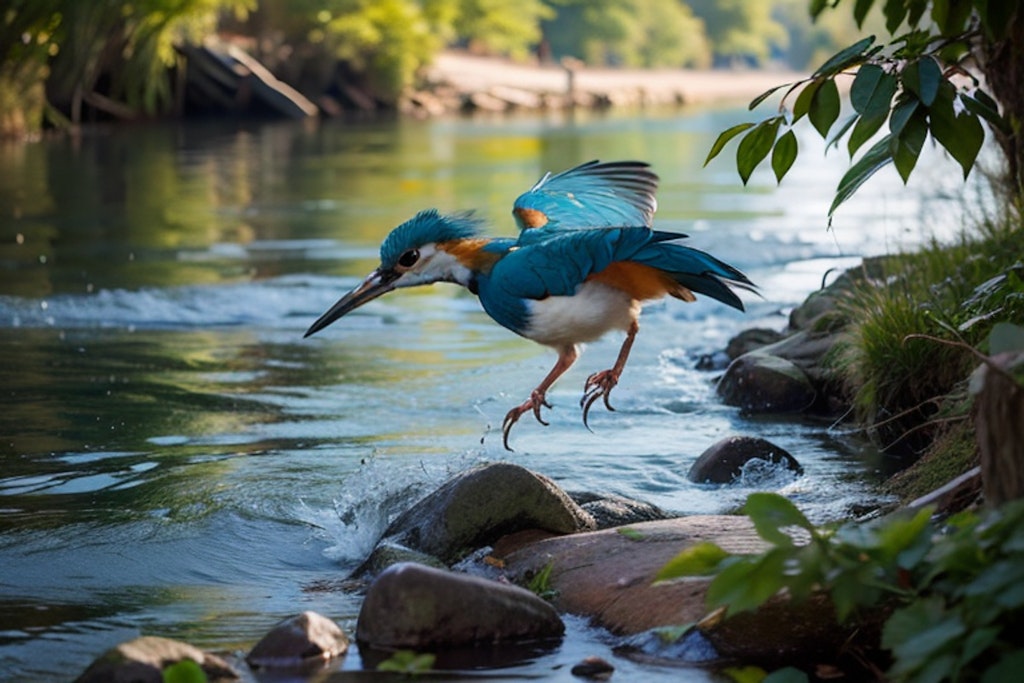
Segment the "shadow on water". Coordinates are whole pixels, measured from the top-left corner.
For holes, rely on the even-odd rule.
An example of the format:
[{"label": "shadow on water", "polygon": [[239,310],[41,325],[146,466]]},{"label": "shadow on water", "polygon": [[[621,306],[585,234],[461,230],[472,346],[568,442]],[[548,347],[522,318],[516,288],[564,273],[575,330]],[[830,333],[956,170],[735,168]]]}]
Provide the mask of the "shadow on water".
[{"label": "shadow on water", "polygon": [[[753,490],[781,490],[820,520],[839,515],[868,494],[873,465],[855,442],[823,424],[747,419],[716,401],[711,374],[693,369],[697,356],[719,349],[742,325],[784,326],[786,312],[819,284],[825,269],[926,236],[920,226],[944,227],[921,210],[922,190],[852,203],[832,234],[824,229],[828,197],[843,170],[842,160],[816,159],[813,141],[800,141],[809,162],[777,190],[769,173],[755,175],[744,189],[727,166],[701,168],[714,135],[744,115],[739,109],[709,109],[635,116],[382,122],[241,128],[212,124],[88,129],[79,136],[0,148],[0,358],[0,463],[0,678],[64,681],[107,647],[140,634],[172,636],[215,649],[246,648],[280,618],[312,608],[354,630],[358,596],[302,588],[340,578],[365,556],[391,517],[454,472],[483,461],[514,461],[551,477],[567,489],[615,493],[645,500],[681,514],[730,510]],[[476,209],[503,234],[511,232],[510,202],[543,174],[592,158],[648,159],[661,175],[659,225],[692,234],[693,245],[728,258],[763,286],[764,300],[750,300],[746,317],[707,303],[651,306],[614,401],[617,413],[593,412],[590,432],[582,426],[577,401],[586,375],[614,359],[619,339],[596,342],[551,393],[550,428],[524,420],[513,435],[514,454],[502,449],[497,425],[549,369],[554,357],[490,323],[473,297],[444,285],[377,301],[315,339],[301,339],[307,325],[375,265],[382,235],[421,208]],[[755,478],[729,490],[700,488],[685,480],[688,467],[704,448],[734,432],[776,440],[805,465],[803,479]],[[506,671],[481,672],[479,676],[571,680],[570,665],[593,653],[614,660],[621,675],[678,681],[679,672],[617,660],[605,636],[572,620],[563,644]],[[359,655],[350,655],[329,680],[358,680]]]}]

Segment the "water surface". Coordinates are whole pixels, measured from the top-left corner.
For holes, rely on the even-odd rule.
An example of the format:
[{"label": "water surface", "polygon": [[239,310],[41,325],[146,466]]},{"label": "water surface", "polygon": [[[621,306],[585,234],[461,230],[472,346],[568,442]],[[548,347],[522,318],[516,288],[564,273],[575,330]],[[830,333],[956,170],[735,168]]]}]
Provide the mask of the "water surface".
[{"label": "water surface", "polygon": [[[762,171],[743,189],[728,158],[701,168],[716,133],[747,115],[742,109],[719,108],[633,115],[246,126],[201,124],[90,129],[80,136],[0,149],[0,459],[0,679],[66,681],[109,646],[141,634],[177,637],[214,650],[246,649],[279,618],[312,608],[354,630],[359,601],[344,592],[321,590],[363,559],[390,518],[454,472],[485,461],[513,461],[551,477],[567,488],[637,497],[679,514],[729,511],[753,490],[780,490],[820,522],[842,516],[868,494],[878,461],[863,444],[825,423],[746,418],[715,400],[713,374],[693,369],[700,355],[718,350],[745,325],[785,326],[785,315],[835,267],[953,230],[960,208],[956,173],[935,163],[904,191],[892,175],[879,174],[827,230],[826,212],[846,159],[804,139],[801,159],[781,189]],[[492,324],[468,293],[443,285],[380,299],[311,339],[301,339],[306,326],[376,264],[378,242],[390,229],[422,208],[477,209],[498,234],[511,234],[510,201],[545,173],[591,159],[647,159],[662,177],[658,226],[691,234],[691,243],[745,270],[763,289],[744,315],[711,301],[655,303],[645,311],[630,363],[613,396],[616,413],[593,409],[590,432],[581,424],[578,398],[587,374],[612,364],[620,338],[594,343],[551,393],[547,429],[525,417],[512,433],[513,454],[501,448],[500,420],[548,372],[555,355]],[[694,459],[713,442],[735,433],[767,437],[797,456],[807,473],[798,480],[776,471],[724,489],[695,486],[684,478]],[[569,681],[568,667],[590,653],[612,659],[624,677],[641,670],[652,680],[679,680],[679,671],[644,668],[614,657],[604,635],[571,618],[565,645],[525,662],[512,673]],[[339,666],[358,669],[356,653]]]}]

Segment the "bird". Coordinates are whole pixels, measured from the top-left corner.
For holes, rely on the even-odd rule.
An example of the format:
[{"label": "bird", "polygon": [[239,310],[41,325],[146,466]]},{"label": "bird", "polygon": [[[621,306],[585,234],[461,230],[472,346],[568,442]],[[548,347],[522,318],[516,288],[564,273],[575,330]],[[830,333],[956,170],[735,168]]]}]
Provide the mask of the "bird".
[{"label": "bird", "polygon": [[541,409],[552,409],[546,395],[552,386],[578,359],[581,344],[597,340],[614,329],[626,333],[613,367],[591,374],[585,381],[580,404],[586,428],[591,407],[599,400],[612,412],[609,396],[623,372],[638,331],[642,303],[667,296],[692,303],[700,293],[741,311],[745,308],[735,289],[757,292],[755,285],[738,269],[701,250],[679,244],[688,234],[653,229],[659,178],[645,161],[589,161],[555,174],[548,172],[514,201],[512,213],[519,232],[515,238],[484,235],[483,222],[471,212],[446,213],[426,208],[391,231],[380,245],[380,265],[311,324],[303,337],[315,334],[352,311],[393,290],[442,282],[460,285],[478,297],[484,311],[502,327],[558,352],[555,364],[524,402],[508,411],[502,423],[502,444],[508,451],[511,429],[528,412],[542,425],[548,426]]}]

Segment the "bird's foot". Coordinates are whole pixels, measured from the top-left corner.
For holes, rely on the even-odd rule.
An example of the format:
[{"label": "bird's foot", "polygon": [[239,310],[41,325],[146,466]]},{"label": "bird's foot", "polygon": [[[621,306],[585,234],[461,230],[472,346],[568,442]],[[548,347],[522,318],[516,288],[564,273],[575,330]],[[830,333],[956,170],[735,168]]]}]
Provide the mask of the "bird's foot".
[{"label": "bird's foot", "polygon": [[545,427],[549,424],[541,417],[541,408],[551,408],[551,405],[547,402],[545,392],[538,390],[534,390],[531,394],[530,398],[518,406],[510,410],[505,416],[502,427],[503,439],[503,444],[506,450],[512,451],[509,445],[508,441],[511,429],[518,421],[523,414],[532,411],[536,420]]},{"label": "bird's foot", "polygon": [[580,404],[583,409],[583,422],[589,431],[588,417],[590,408],[599,399],[603,399],[604,406],[610,411],[616,410],[609,404],[609,396],[612,389],[617,385],[620,373],[613,369],[593,373],[586,381]]}]

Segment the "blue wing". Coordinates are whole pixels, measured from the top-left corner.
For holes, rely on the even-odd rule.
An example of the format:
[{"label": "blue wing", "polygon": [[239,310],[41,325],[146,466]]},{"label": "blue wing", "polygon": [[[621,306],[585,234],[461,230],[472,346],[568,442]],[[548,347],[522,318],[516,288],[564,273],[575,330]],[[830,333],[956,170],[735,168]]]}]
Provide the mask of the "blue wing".
[{"label": "blue wing", "polygon": [[601,162],[594,160],[554,175],[548,173],[528,191],[517,198],[514,204],[513,214],[522,233],[521,240],[532,241],[545,238],[551,232],[597,228],[651,226],[657,206],[655,194],[659,180],[646,163],[637,161]]},{"label": "blue wing", "polygon": [[613,262],[630,260],[652,239],[652,231],[647,228],[609,228],[553,233],[544,241],[521,246],[511,251],[495,265],[492,275],[507,294],[523,298],[540,299],[549,296],[570,296],[576,293],[576,288],[592,274],[601,272]]}]

